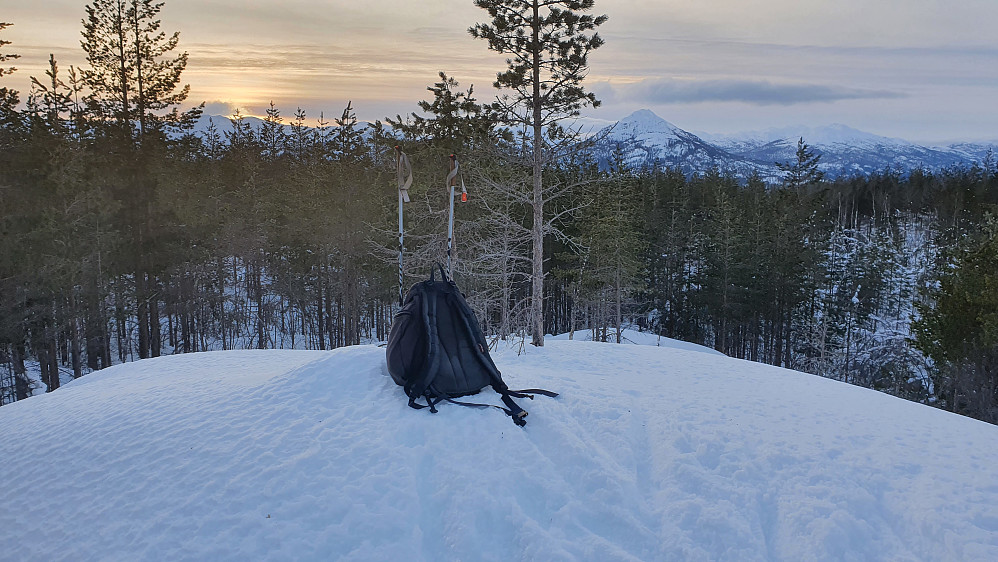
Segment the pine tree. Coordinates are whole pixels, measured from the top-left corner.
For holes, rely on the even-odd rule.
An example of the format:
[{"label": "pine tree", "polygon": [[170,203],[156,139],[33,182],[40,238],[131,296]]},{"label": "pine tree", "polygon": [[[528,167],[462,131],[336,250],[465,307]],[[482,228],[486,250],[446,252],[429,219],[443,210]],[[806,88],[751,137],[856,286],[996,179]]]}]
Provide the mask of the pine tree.
[{"label": "pine tree", "polygon": [[290,125],[290,133],[287,138],[288,147],[291,156],[296,163],[301,164],[310,163],[315,153],[316,130],[306,125],[306,111],[299,107],[296,111],[294,118]]},{"label": "pine tree", "polygon": [[483,107],[474,96],[474,87],[470,87],[465,91],[461,91],[459,82],[441,71],[439,75],[440,81],[426,88],[433,94],[432,101],[420,100],[417,105],[424,115],[413,113],[405,120],[400,116],[385,121],[405,137],[420,142],[424,142],[446,154],[457,154],[476,149],[481,141],[488,139],[493,135],[495,122],[488,107]]},{"label": "pine tree", "polygon": [[198,107],[181,115],[176,108],[188,97],[189,85],[180,86],[180,77],[187,65],[188,53],[171,56],[179,42],[179,31],[169,36],[160,30],[161,22],[157,17],[164,3],[150,0],[93,0],[86,8],[82,45],[89,67],[82,72],[83,81],[92,93],[91,101],[97,113],[115,121],[120,133],[140,144],[148,134],[162,130],[165,125],[179,125],[200,115]]},{"label": "pine tree", "polygon": [[[24,317],[24,311],[18,304],[19,273],[24,269],[24,244],[19,230],[25,223],[14,210],[19,208],[24,199],[21,190],[7,188],[12,178],[14,165],[19,156],[17,148],[24,145],[23,131],[17,106],[19,102],[18,92],[0,83],[0,187],[0,206],[4,211],[0,216],[0,405],[26,398],[31,390],[26,374],[22,322],[17,319]],[[17,70],[12,66],[5,66],[8,62],[17,59],[19,55],[6,52],[6,48],[11,42],[0,38],[0,80]],[[0,22],[0,32],[13,24]]]},{"label": "pine tree", "polygon": [[57,62],[54,55],[50,55],[49,68],[46,72],[46,79],[45,84],[33,75],[31,79],[33,88],[28,101],[28,110],[37,118],[44,121],[49,129],[56,133],[63,133],[66,123],[75,121],[74,115],[70,115],[68,120],[64,115],[70,112],[73,108],[73,95],[79,93],[69,87],[59,76]]},{"label": "pine tree", "polygon": [[808,146],[802,136],[798,142],[794,161],[783,163],[776,162],[776,166],[784,173],[784,184],[790,188],[797,188],[817,183],[823,179],[825,173],[818,169],[821,156]]},{"label": "pine tree", "polygon": [[653,328],[659,335],[689,340],[691,336],[684,321],[685,311],[689,308],[687,300],[688,294],[684,289],[685,284],[698,282],[686,270],[687,257],[692,246],[694,211],[689,183],[683,172],[672,168],[665,170],[656,168],[651,172],[646,189],[647,195],[643,200],[644,206],[643,223],[649,227],[647,249],[644,259],[644,267],[648,273],[648,285],[645,293],[646,307]]},{"label": "pine tree", "polygon": [[[0,63],[5,63],[9,61],[14,60],[20,57],[20,55],[0,52]],[[0,66],[0,78],[13,72],[16,71],[16,67],[10,67]],[[0,22],[0,32],[13,24],[5,22]],[[0,48],[3,48],[7,45],[11,45],[11,41],[0,39]]]},{"label": "pine tree", "polygon": [[578,281],[588,290],[591,304],[595,309],[593,328],[601,328],[598,340],[607,341],[609,337],[609,326],[613,325],[615,342],[620,344],[627,298],[638,285],[644,241],[641,235],[642,226],[639,214],[640,195],[637,178],[627,167],[622,152],[617,149],[611,160],[611,168],[605,178],[587,187],[587,203],[578,213],[583,266],[579,268]]},{"label": "pine tree", "polygon": [[264,150],[263,157],[268,160],[276,160],[284,154],[288,140],[284,128],[283,119],[280,114],[280,110],[276,106],[272,100],[266,112],[266,116],[259,132],[260,140]]},{"label": "pine tree", "polygon": [[[100,265],[109,245],[107,224],[115,205],[106,198],[102,185],[104,179],[101,155],[94,152],[81,135],[86,118],[77,102],[80,86],[72,71],[68,83],[61,78],[55,56],[51,56],[44,81],[31,76],[33,86],[27,105],[29,132],[26,139],[27,153],[38,158],[31,166],[38,173],[25,186],[38,201],[33,207],[39,215],[34,234],[34,252],[37,257],[36,269],[46,272],[32,285],[37,292],[32,301],[41,304],[36,330],[51,332],[43,340],[60,337],[68,340],[74,378],[82,376],[85,333],[90,333],[86,347],[88,365],[93,369],[108,365],[104,333],[104,280]],[[58,384],[57,377],[49,375],[47,384]],[[42,349],[41,353],[52,357],[51,352]],[[56,372],[57,367],[47,369],[49,373]]]},{"label": "pine tree", "polygon": [[147,0],[93,0],[86,8],[81,44],[89,67],[82,70],[82,82],[90,90],[88,101],[95,123],[106,123],[110,126],[99,132],[106,138],[106,150],[118,157],[110,163],[117,174],[116,189],[122,208],[127,235],[134,245],[122,258],[122,263],[128,263],[134,278],[140,357],[158,356],[161,348],[159,309],[160,281],[154,272],[166,270],[163,263],[156,263],[167,234],[155,226],[167,222],[156,205],[158,184],[152,167],[156,151],[168,142],[167,128],[186,128],[201,112],[200,106],[181,114],[177,106],[187,98],[189,86],[180,87],[180,77],[187,64],[187,52],[171,56],[179,41],[179,31],[169,36],[160,30],[161,22],[156,17],[164,4]]},{"label": "pine tree", "polygon": [[[5,138],[11,131],[17,123],[17,114],[16,109],[19,102],[18,91],[0,85],[0,149],[5,149],[9,141]],[[0,51],[0,79],[16,71],[16,67],[4,65],[5,63],[17,59],[20,55]],[[12,42],[0,38],[0,49],[3,49]],[[0,32],[13,24],[0,22]]]},{"label": "pine tree", "polygon": [[490,50],[509,55],[506,71],[498,74],[494,86],[506,92],[493,106],[504,122],[515,127],[522,127],[527,131],[532,167],[532,267],[531,284],[532,344],[542,346],[544,342],[543,290],[544,276],[545,197],[543,172],[555,156],[546,144],[545,136],[565,118],[577,116],[583,107],[600,105],[595,95],[584,90],[582,84],[588,70],[588,55],[603,44],[602,37],[592,31],[607,20],[606,16],[583,14],[593,8],[595,0],[475,0],[475,5],[487,11],[491,19],[491,24],[478,24],[468,30],[473,37],[487,40]]},{"label": "pine tree", "polygon": [[920,316],[913,324],[916,346],[935,361],[934,387],[941,402],[949,410],[998,424],[998,268],[998,220],[990,216],[981,231],[958,249],[950,267],[942,269],[937,289],[930,290],[930,300],[917,306]]},{"label": "pine tree", "polygon": [[331,149],[341,162],[352,164],[364,158],[367,154],[363,132],[360,126],[351,102],[349,100],[340,117],[333,119],[336,127],[332,129],[331,144]]},{"label": "pine tree", "polygon": [[739,205],[739,198],[747,199],[750,191],[743,192],[735,179],[710,173],[704,178],[709,196],[704,226],[710,250],[705,275],[707,294],[707,302],[713,326],[715,349],[730,355],[738,355],[741,343],[738,333],[747,323],[746,312],[749,304],[747,299],[748,287],[753,266],[750,255],[751,249],[748,235],[751,229],[745,225],[750,205]]}]

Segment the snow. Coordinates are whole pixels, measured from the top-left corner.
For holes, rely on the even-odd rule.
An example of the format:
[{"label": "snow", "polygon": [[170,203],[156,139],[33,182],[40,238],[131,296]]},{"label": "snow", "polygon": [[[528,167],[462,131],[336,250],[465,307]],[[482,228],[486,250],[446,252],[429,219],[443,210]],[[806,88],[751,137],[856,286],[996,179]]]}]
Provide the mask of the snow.
[{"label": "snow", "polygon": [[[692,351],[724,356],[721,352],[698,344],[662,337],[650,332],[643,332],[624,328],[622,332],[622,344],[647,345]],[[577,341],[598,341],[593,339],[593,334],[591,330],[579,330],[572,334],[571,339]],[[546,336],[545,341],[567,341],[571,338],[568,333],[563,334]],[[615,333],[612,329],[607,340],[615,342]]]},{"label": "snow", "polygon": [[800,125],[778,128],[771,128],[759,131],[748,131],[727,135],[701,134],[702,138],[723,146],[735,146],[740,143],[751,142],[761,144],[782,141],[795,146],[799,138],[803,138],[809,146],[826,146],[840,144],[855,146],[870,146],[893,147],[899,150],[913,147],[913,144],[902,139],[886,137],[863,131],[841,124],[832,124],[827,126],[811,127]]},{"label": "snow", "polygon": [[603,159],[609,159],[613,150],[619,147],[623,148],[625,163],[635,169],[652,165],[675,168],[689,174],[716,168],[725,171],[730,171],[747,176],[754,170],[762,170],[771,165],[762,166],[757,162],[752,162],[733,155],[670,123],[649,110],[639,110],[624,118],[611,128],[604,129],[601,134],[605,134],[608,142],[604,148]]},{"label": "snow", "polygon": [[[998,560],[998,427],[826,379],[725,357],[703,347],[629,335],[639,346],[550,339],[543,348],[504,348],[493,354],[510,387],[548,387],[562,396],[522,401],[531,414],[522,430],[500,412],[446,405],[436,414],[408,409],[403,393],[385,373],[383,347],[359,346],[329,351],[229,351],[170,356],[117,366],[79,379],[56,391],[0,408],[0,525],[5,537],[0,558],[11,560],[576,560]],[[499,403],[490,389],[476,399]]]},{"label": "snow", "polygon": [[618,122],[618,127],[627,131],[635,133],[669,133],[673,134],[680,133],[686,133],[682,129],[667,121],[648,109],[643,109],[634,112]]},{"label": "snow", "polygon": [[627,163],[634,169],[655,164],[665,167],[671,166],[688,174],[703,173],[715,168],[744,178],[756,171],[767,181],[778,182],[784,176],[773,163],[793,161],[800,137],[822,157],[820,168],[831,178],[847,175],[877,173],[888,169],[905,172],[915,169],[941,169],[982,160],[990,147],[986,144],[967,143],[935,148],[917,145],[902,139],[881,136],[840,124],[812,127],[801,125],[731,134],[692,133],[679,128],[649,110],[639,110],[621,120],[614,128],[606,130],[611,141],[623,145]]}]

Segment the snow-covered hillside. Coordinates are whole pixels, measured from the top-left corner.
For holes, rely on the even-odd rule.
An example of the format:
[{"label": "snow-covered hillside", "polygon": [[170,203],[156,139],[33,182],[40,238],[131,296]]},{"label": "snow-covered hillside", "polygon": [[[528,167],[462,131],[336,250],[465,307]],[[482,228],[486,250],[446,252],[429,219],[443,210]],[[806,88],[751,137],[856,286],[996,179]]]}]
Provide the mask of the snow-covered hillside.
[{"label": "snow-covered hillside", "polygon": [[[361,346],[330,351],[232,351],[170,356],[113,367],[84,377],[53,393],[0,408],[0,530],[0,560],[693,560],[998,560],[998,427],[825,379],[725,357],[702,348],[651,338],[643,346],[552,340],[544,347],[494,354],[507,382],[514,388],[538,386],[561,392],[561,398],[524,401],[531,414],[522,430],[501,413],[446,405],[436,415],[408,408],[401,389],[384,373],[384,348]],[[477,398],[498,403],[490,390]]]},{"label": "snow-covered hillside", "polygon": [[765,175],[769,172],[769,166],[743,159],[684,130],[663,119],[649,110],[639,110],[621,120],[601,133],[606,138],[599,155],[602,161],[608,162],[613,158],[615,150],[622,150],[626,164],[633,168],[648,166],[672,167],[688,174],[704,172],[714,168],[746,176],[757,170]]},{"label": "snow-covered hillside", "polygon": [[[799,137],[823,156],[819,167],[832,178],[844,175],[877,173],[888,169],[905,172],[918,168],[933,170],[985,161],[988,151],[998,149],[998,142],[956,143],[946,146],[925,147],[902,139],[880,136],[839,124],[820,127],[796,126],[730,134],[692,133],[669,122],[644,108],[608,126],[605,121],[582,118],[570,125],[606,139],[597,146],[596,155],[603,165],[610,162],[620,148],[627,164],[634,169],[655,166],[675,168],[687,174],[703,173],[715,169],[745,178],[755,172],[768,181],[777,182],[784,176],[774,163],[793,161]],[[207,138],[210,127],[214,127],[221,139],[226,139],[233,129],[231,119],[218,115],[205,115],[195,124],[194,133]],[[251,129],[260,130],[264,120],[247,115],[244,120]],[[291,134],[290,119],[284,118],[284,133]],[[318,121],[306,119],[306,127],[314,127]],[[360,129],[366,129],[369,124],[359,123]]]},{"label": "snow-covered hillside", "polygon": [[794,160],[798,139],[803,138],[806,143],[822,155],[821,169],[832,176],[875,173],[890,169],[903,172],[918,168],[938,169],[972,162],[965,155],[946,148],[931,148],[918,145],[902,139],[880,136],[839,124],[823,127],[806,127],[802,126],[768,129],[763,131],[739,133],[732,135],[710,135],[706,137],[716,145],[741,158],[763,162],[790,162]]},{"label": "snow-covered hillside", "polygon": [[621,146],[630,166],[635,167],[657,165],[674,167],[686,173],[702,173],[714,168],[744,176],[757,171],[764,179],[776,181],[783,175],[774,164],[794,161],[798,138],[803,140],[823,157],[819,166],[832,178],[842,175],[870,174],[887,170],[906,172],[917,168],[935,170],[982,161],[991,145],[987,143],[965,143],[942,147],[925,147],[900,139],[880,136],[839,124],[822,127],[786,127],[724,135],[688,132],[659,117],[649,110],[639,110],[604,131],[608,134],[609,146],[600,157],[608,159],[611,148]]}]

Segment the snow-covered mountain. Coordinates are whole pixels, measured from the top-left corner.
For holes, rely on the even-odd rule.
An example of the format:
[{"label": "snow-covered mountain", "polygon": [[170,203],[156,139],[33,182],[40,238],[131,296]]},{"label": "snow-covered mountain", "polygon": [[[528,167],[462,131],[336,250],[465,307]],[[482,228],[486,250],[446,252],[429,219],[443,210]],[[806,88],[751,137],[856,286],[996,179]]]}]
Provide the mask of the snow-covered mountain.
[{"label": "snow-covered mountain", "polygon": [[998,161],[998,140],[993,141],[972,143],[966,142],[953,143],[946,146],[945,149],[961,156],[964,160],[972,162],[983,163],[990,159],[990,163],[993,167]]},{"label": "snow-covered mountain", "polygon": [[[207,134],[212,126],[223,139],[234,130],[233,120],[229,117],[220,115],[202,115],[195,124],[193,133],[203,136]],[[253,116],[243,116],[243,120],[248,126],[254,130],[259,131],[266,121],[261,118]],[[283,125],[284,133],[291,134],[291,125],[285,117]],[[308,126],[314,126],[315,120],[308,120]]]},{"label": "snow-covered mountain", "polygon": [[[888,169],[903,172],[918,168],[933,170],[985,161],[989,149],[998,152],[998,142],[958,143],[935,147],[923,146],[901,139],[880,136],[838,124],[822,127],[785,127],[727,135],[688,132],[644,108],[599,131],[595,137],[606,139],[597,146],[598,158],[604,163],[611,162],[616,150],[623,153],[626,163],[633,168],[658,166],[676,168],[687,174],[702,173],[714,168],[745,177],[756,171],[765,179],[775,181],[783,176],[774,163],[794,160],[798,139],[803,138],[807,144],[822,155],[820,166],[829,177],[880,172]],[[196,124],[195,132],[205,135],[211,122],[223,138],[233,129],[228,117],[206,115]],[[264,121],[256,117],[245,117],[246,123],[258,130]],[[595,122],[580,121],[578,125],[591,132]],[[290,133],[290,125],[285,122],[285,131]]]},{"label": "snow-covered mountain", "polygon": [[889,169],[903,171],[919,168],[936,169],[967,163],[965,156],[946,149],[925,147],[901,139],[879,136],[839,124],[824,127],[791,127],[731,135],[710,136],[711,141],[740,157],[761,162],[786,162],[794,159],[798,139],[803,138],[806,143],[822,155],[821,168],[832,177],[853,174],[869,174]]},{"label": "snow-covered mountain", "polygon": [[[649,110],[640,110],[622,120],[607,131],[610,146],[618,146],[624,151],[631,166],[650,166],[656,164],[675,167],[687,173],[706,171],[714,167],[741,175],[756,170],[764,177],[775,178],[782,176],[774,163],[791,161],[794,157],[798,139],[803,138],[808,145],[822,155],[820,166],[831,177],[855,174],[869,174],[890,169],[903,172],[918,168],[934,170],[982,161],[989,147],[998,148],[990,143],[964,143],[941,147],[926,147],[900,139],[879,136],[838,124],[822,127],[791,127],[726,135],[687,132],[662,119]],[[603,148],[604,155],[611,149]]]},{"label": "snow-covered mountain", "polygon": [[[493,355],[513,388],[538,386],[561,392],[560,398],[527,401],[528,425],[521,430],[500,412],[444,405],[436,415],[408,408],[402,390],[385,374],[385,349],[363,345],[330,351],[228,351],[169,356],[121,365],[88,375],[54,392],[0,407],[0,527],[3,531],[2,560],[998,560],[998,427],[828,379],[729,358],[697,346],[629,333],[647,345],[621,345],[551,339],[543,348],[503,349]],[[498,403],[488,389],[475,399]]]},{"label": "snow-covered mountain", "polygon": [[766,174],[768,168],[754,161],[740,157],[721,146],[709,142],[668,122],[649,110],[639,110],[601,132],[607,138],[598,148],[602,161],[608,161],[614,157],[615,151],[622,154],[627,164],[632,167],[656,166],[677,168],[687,174],[697,173],[716,168],[742,175],[749,175],[754,169]]}]

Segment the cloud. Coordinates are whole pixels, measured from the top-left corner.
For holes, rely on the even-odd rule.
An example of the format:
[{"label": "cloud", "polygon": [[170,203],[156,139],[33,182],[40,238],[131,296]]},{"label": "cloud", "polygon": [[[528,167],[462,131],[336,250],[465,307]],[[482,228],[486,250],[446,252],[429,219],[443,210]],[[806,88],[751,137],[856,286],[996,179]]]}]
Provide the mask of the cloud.
[{"label": "cloud", "polygon": [[654,104],[717,102],[738,102],[761,106],[818,103],[828,103],[845,100],[868,99],[893,99],[907,97],[902,93],[885,90],[876,90],[814,84],[775,83],[763,80],[748,80],[726,79],[704,80],[647,79],[632,84],[618,85],[603,83],[594,88],[605,101],[629,101]]},{"label": "cloud", "polygon": [[230,116],[234,114],[237,108],[233,103],[225,101],[218,100],[205,103],[204,114],[209,116],[213,115]]}]

